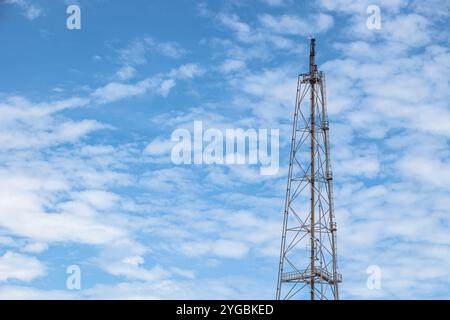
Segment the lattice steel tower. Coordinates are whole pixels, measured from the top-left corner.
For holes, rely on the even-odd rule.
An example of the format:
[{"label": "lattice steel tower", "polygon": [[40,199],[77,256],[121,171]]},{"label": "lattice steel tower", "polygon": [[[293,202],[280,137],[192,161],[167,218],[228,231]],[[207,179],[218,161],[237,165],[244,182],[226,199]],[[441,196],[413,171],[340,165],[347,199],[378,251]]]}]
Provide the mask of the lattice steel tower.
[{"label": "lattice steel tower", "polygon": [[311,39],[310,48],[309,73],[300,75],[298,79],[297,92],[293,124],[291,148],[283,225],[276,299],[339,299],[338,285],[343,279],[338,272],[336,254],[336,226],[333,207],[333,180],[330,162],[329,141],[329,124],[327,114],[327,106],[325,88],[325,77],[323,72],[318,72],[315,60],[315,39]]}]

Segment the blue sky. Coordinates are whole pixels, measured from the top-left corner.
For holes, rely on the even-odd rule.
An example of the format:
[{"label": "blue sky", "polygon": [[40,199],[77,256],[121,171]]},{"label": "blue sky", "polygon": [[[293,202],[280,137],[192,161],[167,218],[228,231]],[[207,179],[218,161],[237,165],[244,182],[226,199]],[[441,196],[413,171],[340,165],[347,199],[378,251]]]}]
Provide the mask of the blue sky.
[{"label": "blue sky", "polygon": [[[340,271],[344,277],[340,296],[345,299],[450,298],[450,238],[449,231],[450,183],[450,96],[449,1],[256,0],[252,1],[127,1],[54,1],[0,0],[0,194],[0,298],[274,298],[275,292],[290,133],[297,75],[307,70],[308,35],[317,37],[319,69],[326,71],[330,119]],[[261,176],[257,165],[173,165],[170,156],[172,131],[191,127],[196,120],[211,128],[271,128],[280,130],[280,171],[274,176]],[[66,29],[66,7],[78,3],[81,9],[81,30]],[[81,270],[82,290],[66,289],[66,267],[77,264]],[[366,8],[373,3],[381,9],[381,30],[368,30]],[[381,269],[381,290],[367,289],[367,268],[374,265]]]}]

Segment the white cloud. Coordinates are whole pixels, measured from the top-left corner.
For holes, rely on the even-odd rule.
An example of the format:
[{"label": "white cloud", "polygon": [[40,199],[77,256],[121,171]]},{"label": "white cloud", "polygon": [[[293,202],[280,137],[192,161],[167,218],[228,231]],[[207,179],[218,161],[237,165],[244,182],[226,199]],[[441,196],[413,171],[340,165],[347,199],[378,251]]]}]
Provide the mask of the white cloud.
[{"label": "white cloud", "polygon": [[368,6],[374,4],[369,1],[352,1],[342,0],[338,1],[322,1],[322,3],[327,9],[344,13],[350,15],[348,18],[349,22],[343,29],[346,36],[352,40],[363,39],[380,45],[380,41],[387,41],[393,51],[389,53],[397,53],[406,48],[423,47],[438,37],[436,33],[431,31],[432,24],[436,22],[435,15],[431,14],[425,15],[427,11],[412,12],[409,10],[400,10],[404,8],[410,8],[414,6],[414,1],[385,1],[380,5],[381,23],[381,28],[378,30],[372,30],[366,27],[366,21],[369,16],[365,11]]},{"label": "white cloud", "polygon": [[251,27],[247,24],[241,21],[238,16],[234,14],[232,15],[221,14],[220,16],[219,14],[219,20],[222,24],[230,29],[235,32],[239,40],[246,42],[251,42],[252,38]]},{"label": "white cloud", "polygon": [[[367,18],[366,11],[367,7],[373,4],[377,4],[370,0],[362,0],[358,1],[346,0],[320,0],[319,2],[322,7],[327,10],[332,11],[342,12],[350,14],[361,15]],[[390,13],[394,12],[394,13],[408,5],[408,1],[402,0],[386,0],[381,2],[380,6],[382,10],[386,10]]]},{"label": "white cloud", "polygon": [[205,69],[199,65],[190,63],[191,64],[186,64],[182,65],[176,69],[172,69],[169,73],[169,76],[172,77],[182,79],[191,79],[195,77],[203,75],[205,73]]},{"label": "white cloud", "polygon": [[195,272],[191,270],[184,269],[175,267],[171,267],[173,268],[170,268],[170,272],[176,275],[180,276],[184,278],[191,279],[195,279]]},{"label": "white cloud", "polygon": [[176,190],[190,190],[190,192],[194,192],[196,188],[193,184],[194,183],[191,171],[187,169],[180,167],[173,167],[159,170],[155,170],[149,171],[143,174],[140,180],[140,183],[150,190],[159,192],[163,192],[169,194]]},{"label": "white cloud", "polygon": [[[158,75],[144,79],[135,83],[131,83],[111,82],[102,87],[97,88],[92,94],[91,97],[97,102],[102,104],[115,102],[119,100],[142,95],[149,93],[154,93],[162,96],[167,97],[176,84],[175,79],[191,79],[195,77],[203,75],[205,72],[204,68],[196,64],[189,63],[173,69],[167,73],[167,77],[165,80],[163,75]],[[122,80],[130,79],[134,75],[136,70],[130,66],[126,66],[119,70],[117,75]]]},{"label": "white cloud", "polygon": [[[248,96],[252,100],[244,102],[245,107],[251,109],[254,120],[258,120],[260,125],[267,127],[273,127],[282,128],[280,119],[291,111],[295,102],[292,94],[296,89],[296,74],[287,68],[274,68],[264,70],[260,72],[243,74],[230,80],[230,84],[241,94]],[[272,88],[269,90],[266,88]]]},{"label": "white cloud", "polygon": [[48,245],[46,243],[38,242],[34,242],[32,243],[28,243],[22,250],[23,252],[34,253],[40,253],[45,251],[48,249]]},{"label": "white cloud", "polygon": [[138,266],[144,263],[146,261],[140,256],[130,256],[132,257],[127,257],[121,261],[123,261],[123,263],[132,265],[137,266]]},{"label": "white cloud", "polygon": [[408,14],[404,15],[399,15],[392,19],[386,21],[383,28],[385,28],[387,33],[385,38],[391,41],[398,41],[409,45],[416,46],[424,46],[430,42],[430,35],[427,31],[429,24],[428,20],[423,16],[416,14]]},{"label": "white cloud", "polygon": [[161,96],[166,97],[168,96],[171,90],[176,84],[175,80],[171,79],[167,79],[163,81],[162,81],[157,90],[157,91]]},{"label": "white cloud", "polygon": [[106,271],[113,275],[118,276],[123,276],[129,279],[145,281],[149,282],[158,280],[161,281],[162,279],[167,278],[170,273],[166,270],[160,266],[156,266],[151,269],[147,269],[141,266],[143,260],[136,261],[136,257],[127,257],[124,261],[109,263],[104,267]]},{"label": "white cloud", "polygon": [[0,128],[0,140],[3,148],[36,148],[53,144],[58,144],[66,142],[73,142],[77,141],[87,134],[93,131],[106,127],[95,120],[82,120],[77,122],[65,119],[61,117],[57,119],[54,115],[58,112],[63,110],[85,106],[89,100],[82,98],[75,98],[48,103],[33,103],[22,97],[9,97],[4,101],[0,101],[0,115],[2,118],[2,128]]},{"label": "white cloud", "polygon": [[123,80],[128,80],[134,77],[136,73],[137,72],[135,68],[131,66],[125,66],[123,67],[117,71],[117,76],[120,80],[125,81]]},{"label": "white cloud", "polygon": [[60,100],[49,103],[44,102],[42,103],[33,103],[21,96],[10,96],[0,103],[0,113],[3,121],[12,121],[18,119],[29,122],[34,121],[38,117],[44,117],[53,113],[67,109],[83,107],[89,103],[89,100],[85,98],[76,97],[63,100]]},{"label": "white cloud", "polygon": [[7,281],[13,279],[24,281],[28,282],[34,279],[45,275],[45,268],[43,264],[35,258],[20,254],[8,251],[2,256],[0,256],[0,281]]},{"label": "white cloud", "polygon": [[86,190],[72,194],[73,199],[86,203],[92,206],[97,209],[101,210],[110,209],[116,207],[118,202],[120,198],[116,193],[109,192],[102,190]]},{"label": "white cloud", "polygon": [[215,241],[201,242],[187,242],[180,244],[180,251],[184,254],[188,256],[192,256],[213,255],[226,258],[241,258],[248,253],[249,249],[245,243],[238,241],[232,240],[220,239]]},{"label": "white cloud", "polygon": [[431,157],[425,155],[413,154],[409,154],[397,162],[397,167],[406,179],[413,179],[420,183],[424,183],[436,187],[440,187],[448,189],[448,182],[450,178],[450,162],[439,158]]},{"label": "white cloud", "polygon": [[165,139],[161,137],[156,137],[151,143],[146,146],[144,150],[144,154],[147,154],[153,156],[160,156],[170,154],[170,152],[175,143],[170,140],[171,139]]},{"label": "white cloud", "polygon": [[41,8],[35,4],[30,4],[30,2],[26,0],[5,0],[4,3],[9,4],[13,4],[17,6],[21,9],[23,14],[27,19],[31,21],[34,20],[42,15],[43,13]]},{"label": "white cloud", "polygon": [[93,98],[97,99],[99,103],[111,103],[123,99],[127,98],[141,95],[153,89],[154,90],[158,87],[159,83],[156,79],[148,78],[133,84],[127,84],[115,82],[108,83],[108,84],[95,90],[92,95]]},{"label": "white cloud", "polygon": [[227,59],[219,66],[219,70],[224,73],[226,74],[238,71],[245,69],[246,65],[244,61],[240,60],[232,59]]},{"label": "white cloud", "polygon": [[[219,277],[202,279],[200,285],[195,281],[190,280],[184,281],[167,280],[163,281],[146,283],[124,283],[117,286],[99,286],[88,293],[97,296],[108,296],[115,299],[128,297],[142,299],[155,299],[155,297],[162,299],[208,299],[211,297],[217,297],[217,299],[234,299],[238,298],[245,299],[250,299],[254,296],[254,292],[258,292],[260,296],[269,299],[273,297],[273,291],[270,282],[251,279],[241,276],[223,276]],[[254,288],[255,291],[250,291],[248,288]]]},{"label": "white cloud", "polygon": [[[95,244],[104,244],[114,239],[126,237],[126,233],[119,227],[100,222],[96,211],[112,207],[114,196],[103,191],[94,194],[95,190],[72,193],[72,189],[89,188],[103,188],[114,180],[116,185],[128,180],[127,176],[110,169],[97,171],[102,162],[88,163],[85,153],[83,160],[75,149],[64,147],[54,154],[51,149],[60,145],[77,142],[93,131],[105,127],[96,121],[88,120],[73,121],[62,118],[59,113],[70,108],[84,107],[88,103],[87,99],[76,98],[46,103],[33,103],[21,97],[12,97],[0,102],[0,113],[2,117],[2,130],[0,130],[0,137],[5,140],[1,147],[1,157],[3,166],[0,172],[0,204],[2,212],[0,224],[9,234],[28,239],[30,243],[22,249],[26,252],[38,252],[44,250],[49,243],[58,242],[77,242]],[[98,152],[89,157],[99,157]],[[108,168],[111,162],[103,164]]]},{"label": "white cloud", "polygon": [[71,292],[67,290],[45,290],[28,287],[13,285],[4,285],[0,287],[0,299],[5,300],[60,300],[64,299],[66,300],[79,298],[76,292],[73,291]]},{"label": "white cloud", "polygon": [[268,29],[276,33],[282,34],[299,35],[308,35],[309,33],[316,34],[326,31],[333,26],[333,17],[329,15],[321,13],[316,15],[309,18],[301,18],[297,16],[285,14],[281,16],[275,16],[268,14],[261,15],[259,19],[264,28]]},{"label": "white cloud", "polygon": [[129,43],[127,47],[119,50],[119,55],[122,62],[126,65],[141,65],[147,63],[147,56],[146,58],[148,47],[147,43],[153,40],[145,38],[143,39],[135,39]]},{"label": "white cloud", "polygon": [[[46,242],[70,241],[95,244],[104,244],[114,239],[124,236],[123,232],[118,228],[106,225],[97,221],[95,217],[84,216],[82,212],[77,214],[65,213],[45,213],[43,206],[43,198],[41,201],[37,195],[30,192],[25,192],[19,189],[13,189],[8,192],[2,188],[0,195],[2,200],[1,209],[3,213],[0,219],[0,225],[16,235]],[[33,224],[27,223],[34,220]]]},{"label": "white cloud", "polygon": [[230,240],[219,240],[214,243],[213,249],[213,253],[219,256],[234,258],[239,258],[243,256],[247,253],[249,249],[248,248],[244,243],[236,241]]},{"label": "white cloud", "polygon": [[183,56],[185,54],[185,50],[178,44],[174,42],[166,42],[162,43],[159,43],[156,47],[158,52],[163,55],[172,58],[179,58]]},{"label": "white cloud", "polygon": [[129,43],[125,48],[118,50],[119,58],[124,65],[134,66],[135,65],[142,65],[148,63],[148,56],[153,53],[154,53],[171,58],[179,58],[183,56],[186,52],[178,43],[174,42],[158,42],[150,37],[143,37],[139,38],[136,38]]}]

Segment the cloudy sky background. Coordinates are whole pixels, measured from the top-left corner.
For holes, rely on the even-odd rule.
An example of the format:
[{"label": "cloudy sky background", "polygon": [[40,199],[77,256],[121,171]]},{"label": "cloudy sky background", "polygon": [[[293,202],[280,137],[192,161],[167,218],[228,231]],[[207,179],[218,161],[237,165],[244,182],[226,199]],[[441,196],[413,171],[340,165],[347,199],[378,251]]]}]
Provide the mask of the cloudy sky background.
[{"label": "cloudy sky background", "polygon": [[[307,70],[308,35],[316,36],[319,68],[326,72],[331,129],[332,163],[335,180],[335,205],[338,228],[338,260],[343,279],[340,298],[450,298],[450,148],[450,77],[449,22],[450,0],[409,0],[364,1],[338,0],[180,1],[97,1],[0,0],[0,226],[0,298],[273,298],[275,292],[291,126],[297,75]],[[170,134],[177,128],[192,128],[193,121],[201,121],[209,128],[280,128],[280,170],[275,176],[260,176],[258,166],[174,166],[170,160]],[[81,6],[82,30],[66,29],[66,6],[75,2]],[[75,291],[66,289],[66,267],[78,264],[82,273],[82,290]],[[381,8],[381,30],[368,30],[366,8],[373,3]],[[366,288],[368,266],[380,266],[382,274],[380,291]]]}]

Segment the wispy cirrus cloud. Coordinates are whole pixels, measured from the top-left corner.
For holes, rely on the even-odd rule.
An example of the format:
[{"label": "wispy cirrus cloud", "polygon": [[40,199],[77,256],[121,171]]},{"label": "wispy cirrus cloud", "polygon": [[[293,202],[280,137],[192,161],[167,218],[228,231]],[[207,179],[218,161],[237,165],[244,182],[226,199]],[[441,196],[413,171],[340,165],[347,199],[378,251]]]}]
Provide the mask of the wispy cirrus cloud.
[{"label": "wispy cirrus cloud", "polygon": [[334,20],[332,16],[327,14],[320,13],[307,18],[303,18],[293,15],[286,15],[276,16],[268,14],[261,15],[259,19],[263,27],[278,34],[287,34],[301,36],[306,36],[310,34],[319,34],[329,29],[333,26]]},{"label": "wispy cirrus cloud", "polygon": [[27,0],[4,0],[3,3],[6,4],[11,4],[16,6],[21,10],[23,15],[29,20],[31,21],[36,19],[43,15],[43,11],[41,7]]},{"label": "wispy cirrus cloud", "polygon": [[159,42],[150,37],[140,37],[136,38],[130,42],[127,46],[118,50],[119,59],[126,65],[140,65],[148,63],[148,55],[155,54],[165,56],[165,57],[177,59],[182,57],[186,52],[178,43],[169,41],[163,42]]}]

